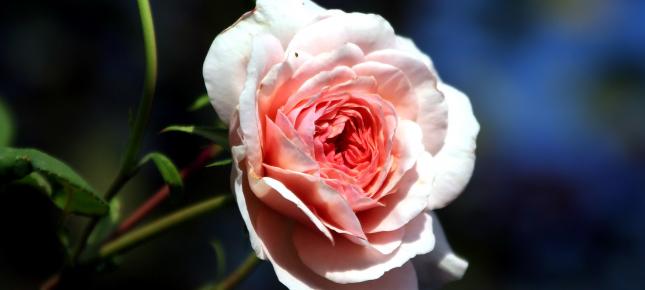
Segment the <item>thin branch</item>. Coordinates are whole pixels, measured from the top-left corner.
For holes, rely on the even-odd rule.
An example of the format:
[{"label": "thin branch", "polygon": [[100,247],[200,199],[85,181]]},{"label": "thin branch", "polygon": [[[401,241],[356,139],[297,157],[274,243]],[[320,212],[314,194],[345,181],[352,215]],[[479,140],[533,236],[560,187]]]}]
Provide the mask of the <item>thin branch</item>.
[{"label": "thin branch", "polygon": [[221,195],[198,203],[177,211],[139,228],[135,229],[128,233],[102,246],[99,250],[99,257],[104,258],[112,256],[116,254],[121,253],[138,245],[145,241],[157,236],[169,229],[200,216],[220,208],[233,198],[229,195]]}]

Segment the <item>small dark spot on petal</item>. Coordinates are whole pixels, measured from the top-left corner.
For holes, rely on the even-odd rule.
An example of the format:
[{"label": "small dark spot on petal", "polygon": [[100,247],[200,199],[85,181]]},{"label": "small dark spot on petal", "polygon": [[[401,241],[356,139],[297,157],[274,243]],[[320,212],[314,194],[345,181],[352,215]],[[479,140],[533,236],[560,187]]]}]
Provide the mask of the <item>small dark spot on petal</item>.
[{"label": "small dark spot on petal", "polygon": [[299,57],[299,56],[298,52],[293,53],[295,54],[295,57]]}]

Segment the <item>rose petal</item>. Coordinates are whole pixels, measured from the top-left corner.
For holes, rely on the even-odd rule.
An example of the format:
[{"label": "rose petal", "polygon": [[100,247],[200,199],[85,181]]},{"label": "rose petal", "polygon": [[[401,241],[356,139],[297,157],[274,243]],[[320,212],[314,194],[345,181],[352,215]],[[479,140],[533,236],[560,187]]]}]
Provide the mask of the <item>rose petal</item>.
[{"label": "rose petal", "polygon": [[[397,164],[395,169],[389,173],[388,179],[385,185],[381,188],[381,192],[375,197],[380,199],[380,198],[389,194],[397,187],[402,188],[410,188],[404,183],[400,184],[402,177],[417,163],[419,156],[424,155],[424,147],[421,141],[422,134],[419,126],[411,120],[401,120],[396,131],[396,141],[393,148],[392,153],[397,159]],[[425,176],[423,180],[430,180],[433,176]],[[424,173],[425,175],[431,174],[431,170]],[[414,182],[412,179],[410,182]]]},{"label": "rose petal", "polygon": [[433,230],[436,241],[435,248],[428,254],[417,256],[412,260],[418,272],[420,273],[419,278],[421,286],[432,289],[438,288],[448,282],[461,279],[468,267],[468,262],[454,254],[447,240],[444,232],[436,215],[433,212]]},{"label": "rose petal", "polygon": [[247,78],[240,96],[239,111],[239,119],[240,129],[242,133],[243,141],[246,146],[247,151],[246,156],[249,169],[252,169],[255,175],[261,176],[261,166],[262,162],[261,149],[261,139],[257,109],[258,106],[256,94],[260,78],[265,75],[272,65],[280,60],[282,55],[282,47],[275,37],[268,35],[262,35],[255,38],[253,44],[253,48],[247,68]]},{"label": "rose petal", "polygon": [[244,175],[243,170],[245,170],[245,155],[246,149],[244,145],[241,145],[241,136],[237,133],[239,126],[239,120],[234,112],[231,126],[232,130],[229,139],[232,146],[231,151],[233,162],[233,168],[231,171],[231,182],[235,195],[237,204],[249,234],[251,244],[258,257],[262,259],[266,259],[263,243],[256,233],[251,212],[256,212],[258,208],[263,206],[251,192],[247,179]]},{"label": "rose petal", "polygon": [[352,80],[356,78],[356,75],[351,68],[344,66],[338,66],[329,71],[323,71],[308,79],[293,93],[283,108],[293,120],[299,114],[300,110],[293,111],[301,102],[306,101],[307,104],[314,103],[321,95],[322,90],[331,86],[344,83]]},{"label": "rose petal", "polygon": [[[333,243],[334,239],[327,227],[322,222],[316,214],[312,212],[302,200],[281,182],[270,177],[264,177],[260,180],[275,191],[267,191],[269,193],[258,197],[266,204],[277,211],[285,215],[300,221],[304,224],[309,224],[306,222],[311,222],[329,241]],[[306,218],[302,216],[306,214]]]},{"label": "rose petal", "polygon": [[432,61],[429,56],[422,52],[411,39],[407,38],[408,37],[397,36],[396,43],[396,48],[411,54],[423,62],[430,70],[434,74],[438,76],[435,69]]},{"label": "rose petal", "polygon": [[372,14],[352,13],[338,13],[319,20],[309,25],[304,27],[296,33],[287,48],[287,53],[292,54],[303,51],[313,55],[331,51],[348,43],[356,44],[363,52],[368,53],[376,50],[395,47],[396,38],[393,29],[387,21],[380,16]]},{"label": "rose petal", "polygon": [[404,226],[414,218],[426,208],[428,199],[432,188],[432,181],[434,176],[433,167],[436,166],[431,155],[424,151],[420,155],[414,168],[407,171],[399,182],[398,191],[383,198],[380,202],[386,205],[383,207],[378,207],[358,213],[363,229],[367,233],[371,233],[385,231],[391,231]]},{"label": "rose petal", "polygon": [[417,120],[418,103],[415,95],[412,89],[412,86],[404,73],[399,69],[390,65],[378,62],[368,61],[356,65],[352,68],[359,76],[370,76],[374,78],[377,84],[377,91],[381,97],[391,102],[396,109],[397,115],[402,119]]},{"label": "rose petal", "polygon": [[405,228],[401,228],[396,230],[387,232],[380,232],[368,234],[366,235],[368,239],[368,245],[378,251],[382,254],[386,255],[391,253],[395,250],[401,245],[405,232]]},{"label": "rose petal", "polygon": [[440,83],[438,88],[444,93],[449,111],[448,118],[448,129],[444,145],[435,158],[436,162],[437,174],[434,186],[429,199],[428,208],[433,209],[440,208],[446,205],[456,198],[463,190],[470,178],[474,169],[476,142],[476,138],[480,128],[478,123],[473,114],[469,99],[466,95],[454,88],[446,84]]},{"label": "rose petal", "polygon": [[265,163],[274,166],[282,168],[288,168],[299,172],[308,173],[313,173],[318,171],[319,167],[317,162],[308,155],[306,151],[303,151],[287,137],[280,127],[277,126],[272,120],[265,116],[266,122],[265,136],[263,146],[263,158]]},{"label": "rose petal", "polygon": [[[418,162],[418,158],[423,154],[424,150],[423,145],[421,140],[422,132],[419,125],[409,120],[400,120],[397,128],[396,135],[397,142],[394,151],[395,156],[399,158],[399,167],[404,172],[409,170]],[[422,160],[426,162],[430,160]]]},{"label": "rose petal", "polygon": [[338,66],[345,66],[350,67],[363,61],[364,57],[364,53],[356,44],[350,43],[345,43],[338,48],[331,51],[319,54],[307,60],[299,67],[297,69],[294,75],[294,81],[301,83],[322,71],[328,71]]},{"label": "rose petal", "polygon": [[295,248],[303,263],[317,274],[337,283],[354,283],[377,279],[390,270],[401,266],[414,256],[430,252],[434,246],[434,237],[432,233],[432,218],[424,213],[418,216],[405,226],[405,234],[400,245],[397,250],[385,256],[373,248],[361,246],[344,239],[338,239],[333,246],[318,234],[305,227],[299,226],[295,227],[293,234]]},{"label": "rose petal", "polygon": [[447,110],[443,96],[437,88],[437,76],[423,62],[411,55],[402,51],[390,49],[373,52],[365,57],[365,59],[389,64],[398,68],[404,72],[410,81],[415,92],[419,103],[419,110],[417,119],[417,123],[421,126],[423,133],[423,141],[426,148],[431,154],[436,154],[443,145],[446,133],[447,121]]}]

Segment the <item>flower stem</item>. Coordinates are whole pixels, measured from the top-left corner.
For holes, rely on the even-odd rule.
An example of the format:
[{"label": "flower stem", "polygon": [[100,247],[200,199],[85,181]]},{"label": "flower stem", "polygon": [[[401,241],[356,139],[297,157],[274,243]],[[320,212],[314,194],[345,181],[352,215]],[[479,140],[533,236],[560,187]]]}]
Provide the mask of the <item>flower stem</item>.
[{"label": "flower stem", "polygon": [[148,0],[137,0],[140,13],[144,42],[145,55],[146,59],[146,66],[143,93],[134,122],[129,139],[126,153],[123,161],[121,173],[127,174],[136,164],[136,158],[140,148],[143,137],[143,133],[148,121],[154,96],[157,77],[157,57],[156,40],[153,19],[150,4]]},{"label": "flower stem", "polygon": [[224,195],[211,198],[175,212],[140,228],[134,230],[102,246],[99,250],[99,257],[103,258],[115,255],[138,245],[144,241],[154,237],[173,227],[212,211],[220,208],[233,198],[229,195]]},{"label": "flower stem", "polygon": [[256,256],[255,252],[251,252],[248,256],[243,262],[236,270],[223,280],[216,285],[212,290],[228,290],[232,289],[240,283],[247,275],[251,273],[254,268],[258,265],[260,260]]},{"label": "flower stem", "polygon": [[[127,147],[119,172],[104,197],[106,201],[110,202],[131,177],[130,173],[136,165],[136,158],[140,149],[143,137],[143,133],[148,121],[154,97],[157,77],[157,62],[156,39],[154,29],[154,25],[149,0],[137,0],[141,20],[146,61],[146,65],[143,92],[128,140]],[[79,242],[72,254],[71,260],[72,264],[76,264],[80,256],[85,248],[89,237],[98,223],[99,218],[93,217],[81,233]]]}]

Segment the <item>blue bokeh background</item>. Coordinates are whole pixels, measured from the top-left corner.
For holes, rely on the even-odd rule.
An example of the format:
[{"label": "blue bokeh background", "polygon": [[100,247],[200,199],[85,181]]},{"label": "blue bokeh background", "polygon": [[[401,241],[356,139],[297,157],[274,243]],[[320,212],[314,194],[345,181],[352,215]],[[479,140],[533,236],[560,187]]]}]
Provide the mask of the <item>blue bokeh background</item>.
[{"label": "blue bokeh background", "polygon": [[[473,178],[463,196],[438,213],[454,249],[471,262],[463,280],[447,285],[446,289],[510,289],[515,290],[564,289],[645,290],[645,56],[645,2],[636,0],[438,0],[358,1],[320,0],[322,6],[382,14],[400,34],[412,37],[420,48],[431,56],[443,80],[468,93],[482,128],[478,141],[478,158]],[[13,1],[0,12],[0,96],[12,110],[17,127],[15,145],[39,147],[70,162],[99,189],[105,189],[116,170],[127,133],[127,109],[136,105],[144,68],[136,1],[103,1]],[[189,113],[184,110],[204,90],[200,65],[213,37],[253,5],[248,1],[194,1],[152,1],[159,41],[160,73],[158,93],[146,147],[166,152],[181,165],[188,163],[205,143],[189,137],[157,135],[156,131],[171,123],[209,123],[214,117],[212,112]],[[132,288],[192,289],[216,278],[216,261],[209,243],[216,238],[224,242],[230,270],[250,249],[238,215],[233,207],[177,230],[121,257],[121,268],[87,278],[88,289]],[[59,267],[63,260],[52,229],[57,214],[44,198],[27,194],[0,201],[3,231],[0,244],[0,285],[12,289],[31,289]],[[208,169],[192,179],[187,197],[164,204],[158,215],[218,192],[227,191],[227,169]],[[126,214],[155,189],[160,180],[152,170],[131,182],[124,194],[122,210]],[[261,265],[241,289],[283,289],[266,263]],[[70,227],[77,230],[79,222],[71,221]]]}]

